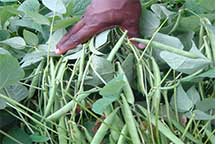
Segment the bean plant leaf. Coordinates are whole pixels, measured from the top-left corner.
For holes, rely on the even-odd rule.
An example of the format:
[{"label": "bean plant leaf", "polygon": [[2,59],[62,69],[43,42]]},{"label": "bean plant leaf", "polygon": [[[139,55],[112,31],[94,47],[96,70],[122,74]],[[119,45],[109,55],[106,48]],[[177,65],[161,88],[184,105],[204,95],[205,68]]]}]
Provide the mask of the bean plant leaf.
[{"label": "bean plant leaf", "polygon": [[[15,127],[11,128],[7,133],[9,133],[7,134],[14,138],[21,143],[26,144],[32,144],[32,141],[29,135],[22,129],[17,127]],[[4,138],[3,136],[2,144],[14,144],[15,142],[10,138],[6,136]]]},{"label": "bean plant leaf", "polygon": [[47,17],[44,16],[36,12],[28,11],[27,11],[26,15],[29,17],[36,23],[44,25],[50,25],[50,23]]},{"label": "bean plant leaf", "polygon": [[86,8],[89,4],[91,1],[92,0],[72,0],[73,6],[73,8],[71,12],[72,15],[81,16],[82,16]]},{"label": "bean plant leaf", "polygon": [[152,11],[161,19],[163,19],[172,15],[176,13],[169,10],[162,4],[153,4],[151,7]]},{"label": "bean plant leaf", "polygon": [[108,31],[105,31],[99,34],[95,37],[95,47],[96,49],[103,45],[107,42],[108,38],[108,34],[110,33],[110,30],[106,30]]},{"label": "bean plant leaf", "polygon": [[27,44],[32,45],[34,46],[38,44],[39,40],[36,34],[33,33],[27,30],[24,30],[23,33],[24,38]]},{"label": "bean plant leaf", "polygon": [[190,51],[191,53],[195,54],[200,57],[194,59],[179,55],[166,51],[162,51],[160,54],[160,55],[165,62],[173,69],[177,71],[182,72],[187,74],[191,74],[197,71],[206,67],[210,64],[210,62],[197,48],[193,42],[193,45]]},{"label": "bean plant leaf", "polygon": [[17,49],[21,49],[25,48],[26,44],[23,38],[18,36],[19,37],[14,37],[7,39],[3,41],[0,41],[0,43],[8,45],[13,48]]},{"label": "bean plant leaf", "polygon": [[145,36],[147,37],[151,37],[155,31],[159,26],[160,24],[160,20],[158,16],[152,12],[150,11],[145,9],[145,11],[143,8],[142,12],[140,24],[140,33]]},{"label": "bean plant leaf", "polygon": [[28,89],[24,86],[20,84],[15,84],[8,86],[4,88],[7,92],[7,96],[8,96],[19,102],[20,101],[21,101],[27,97],[28,95]]},{"label": "bean plant leaf", "polygon": [[0,0],[0,2],[16,2],[18,0]]},{"label": "bean plant leaf", "polygon": [[104,97],[108,97],[113,96],[118,97],[122,89],[125,84],[124,80],[123,79],[123,75],[118,75],[117,77],[110,81],[101,89],[99,93]]},{"label": "bean plant leaf", "polygon": [[188,97],[190,98],[194,105],[200,101],[200,96],[198,92],[195,87],[196,86],[192,86],[187,92]]},{"label": "bean plant leaf", "polygon": [[38,12],[40,7],[40,4],[38,0],[25,0],[18,8],[19,11],[27,12],[28,11],[34,12]]},{"label": "bean plant leaf", "polygon": [[[113,79],[114,72],[114,68],[111,62],[104,58],[103,57],[94,55],[92,58],[92,68],[94,68],[94,69],[103,79],[104,80],[107,82]],[[102,84],[101,80],[98,77],[93,70],[91,70],[91,74],[89,75],[92,77],[86,80],[86,84],[91,85],[95,85],[93,86],[97,85]]]},{"label": "bean plant leaf", "polygon": [[66,13],[66,9],[65,5],[62,0],[42,0],[42,3],[49,9],[54,12],[56,12],[62,14]]},{"label": "bean plant leaf", "polygon": [[93,104],[93,108],[92,108],[95,113],[102,115],[102,114],[110,104],[119,98],[120,94],[120,93],[122,89],[125,84],[124,80],[123,79],[123,75],[119,75],[112,80],[107,83],[100,91],[101,92],[99,92],[102,97],[102,98],[98,100]]},{"label": "bean plant leaf", "polygon": [[194,110],[193,112],[188,112],[184,115],[189,118],[191,118],[194,114],[194,119],[197,120],[210,120],[214,119],[214,116],[208,114],[202,111],[198,110]]},{"label": "bean plant leaf", "polygon": [[92,109],[95,113],[102,115],[103,113],[111,103],[115,101],[117,99],[115,97],[111,97],[107,98],[109,97],[106,97],[99,99],[93,104]]},{"label": "bean plant leaf", "polygon": [[196,107],[197,109],[202,111],[205,112],[207,111],[215,108],[215,102],[214,104],[215,100],[214,98],[207,98],[203,100],[198,102],[196,105]]},{"label": "bean plant leaf", "polygon": [[14,84],[24,77],[24,72],[20,67],[18,62],[17,59],[10,55],[0,55],[0,69],[1,67],[0,72],[0,89],[10,85]]},{"label": "bean plant leaf", "polygon": [[[193,106],[193,104],[192,100],[188,97],[187,93],[186,93],[181,85],[180,84],[177,88],[176,97],[176,104],[178,112],[186,112],[190,110]],[[172,96],[171,101],[171,105],[174,109],[175,107],[175,103],[174,98],[175,100],[174,96]]]},{"label": "bean plant leaf", "polygon": [[33,142],[40,143],[46,142],[50,139],[48,137],[40,135],[35,133],[36,134],[33,134],[29,137],[31,138]]}]

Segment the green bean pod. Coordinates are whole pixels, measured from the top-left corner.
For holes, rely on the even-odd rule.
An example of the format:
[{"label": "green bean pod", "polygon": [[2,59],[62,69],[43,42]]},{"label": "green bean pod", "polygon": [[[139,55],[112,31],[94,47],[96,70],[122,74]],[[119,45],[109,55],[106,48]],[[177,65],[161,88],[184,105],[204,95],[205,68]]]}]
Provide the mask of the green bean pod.
[{"label": "green bean pod", "polygon": [[123,79],[125,82],[125,86],[123,87],[123,91],[127,100],[130,104],[134,104],[135,99],[134,101],[134,95],[131,87],[126,76],[124,71],[123,70],[123,69],[120,64],[121,63],[117,62],[118,70],[119,74],[122,74],[123,75]]},{"label": "green bean pod", "polygon": [[35,87],[39,86],[38,85],[39,80],[40,76],[40,72],[42,71],[44,64],[44,60],[42,60],[35,71],[34,74],[35,75],[32,80],[31,85],[29,89],[28,99],[32,98],[32,97],[34,94],[36,90]]},{"label": "green bean pod", "polygon": [[101,143],[109,128],[109,126],[111,126],[118,110],[118,108],[116,109],[110,114],[109,114],[101,125],[99,129],[97,131],[94,137],[93,138],[93,139],[90,144],[101,144]]},{"label": "green bean pod", "polygon": [[122,93],[121,98],[123,103],[122,106],[122,110],[124,118],[125,121],[128,129],[129,129],[129,133],[133,144],[141,144],[141,143],[138,133],[135,122],[135,120],[132,113],[129,105],[126,100],[126,99]]},{"label": "green bean pod", "polygon": [[111,62],[114,58],[115,55],[121,46],[123,42],[125,37],[126,37],[127,33],[127,31],[125,31],[122,36],[118,41],[110,53],[107,58],[107,60]]},{"label": "green bean pod", "polygon": [[127,125],[125,124],[122,129],[121,131],[121,135],[119,137],[117,144],[125,144],[126,142],[126,138],[125,137],[127,134]]},{"label": "green bean pod", "polygon": [[67,134],[67,132],[65,124],[65,118],[63,117],[61,117],[59,121],[58,128],[57,127],[58,135],[59,144],[67,144],[67,138],[66,140]]}]

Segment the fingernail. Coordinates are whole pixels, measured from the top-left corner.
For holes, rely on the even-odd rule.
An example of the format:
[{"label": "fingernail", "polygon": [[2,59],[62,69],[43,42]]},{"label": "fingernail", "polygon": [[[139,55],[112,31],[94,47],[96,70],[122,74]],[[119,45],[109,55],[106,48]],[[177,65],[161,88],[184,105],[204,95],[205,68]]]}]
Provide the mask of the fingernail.
[{"label": "fingernail", "polygon": [[59,49],[55,49],[55,53],[57,54],[61,54],[61,51]]}]

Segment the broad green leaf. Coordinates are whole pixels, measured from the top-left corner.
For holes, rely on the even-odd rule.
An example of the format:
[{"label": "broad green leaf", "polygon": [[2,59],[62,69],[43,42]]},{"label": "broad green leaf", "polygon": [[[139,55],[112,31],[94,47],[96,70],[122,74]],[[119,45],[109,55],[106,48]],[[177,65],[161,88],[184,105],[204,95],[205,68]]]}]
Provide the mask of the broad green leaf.
[{"label": "broad green leaf", "polygon": [[174,47],[179,49],[183,49],[184,47],[180,40],[176,37],[167,35],[168,34],[158,33],[157,33],[154,38],[154,41],[160,42],[160,43]]},{"label": "broad green leaf", "polygon": [[208,2],[205,1],[207,0],[187,0],[185,3],[185,8],[187,8],[199,14],[204,13],[209,13],[214,11],[214,9],[215,1],[213,0],[208,0]]},{"label": "broad green leaf", "polygon": [[191,116],[194,115],[194,119],[197,120],[210,120],[214,119],[214,116],[208,114],[202,111],[198,110],[194,110],[193,112],[188,112],[184,115],[187,116],[189,118],[193,117]]},{"label": "broad green leaf", "polygon": [[196,86],[192,86],[187,92],[188,97],[190,98],[194,105],[200,101],[200,96],[198,92],[195,87]]},{"label": "broad green leaf", "polygon": [[86,8],[90,2],[92,0],[72,0],[73,6],[73,8],[71,12],[71,15],[82,16],[84,12],[86,9]]},{"label": "broad green leaf", "polygon": [[[167,35],[168,34],[157,33],[154,38],[154,41],[156,41],[166,45],[174,47],[179,49],[183,49],[184,47],[180,40],[176,37]],[[155,58],[159,64],[165,63],[163,59],[162,59],[160,55],[163,50],[162,50],[155,48],[153,50],[153,54]]]},{"label": "broad green leaf", "polygon": [[22,65],[21,66],[22,68],[30,66],[33,64],[34,64],[42,60],[44,56],[48,55],[47,54],[48,46],[46,45],[40,45],[37,47],[39,48],[34,51],[30,53],[27,53],[23,58],[21,61]]},{"label": "broad green leaf", "polygon": [[[6,30],[0,30],[0,41],[2,41],[8,39],[10,37],[10,33]],[[1,19],[0,18],[0,20],[1,20]]]},{"label": "broad green leaf", "polygon": [[15,19],[11,21],[11,25],[15,27],[17,26],[22,27],[24,27],[36,30],[42,33],[43,33],[43,30],[41,25],[34,22],[32,19],[28,18],[24,18],[20,19],[17,19],[19,20]]},{"label": "broad green leaf", "polygon": [[31,138],[33,142],[40,143],[46,142],[50,139],[48,137],[37,134],[33,134],[29,137]]},{"label": "broad green leaf", "polygon": [[10,54],[10,52],[5,49],[0,47],[0,55],[3,54],[11,55]]},{"label": "broad green leaf", "polygon": [[54,12],[56,12],[62,14],[66,13],[66,8],[62,0],[42,0],[42,3],[49,9]]},{"label": "broad green leaf", "polygon": [[0,69],[1,67],[0,72],[0,89],[7,86],[14,84],[24,77],[24,72],[20,67],[18,62],[17,59],[12,56],[8,55],[0,55]]},{"label": "broad green leaf", "polygon": [[36,23],[44,25],[50,25],[50,23],[47,17],[45,17],[45,16],[38,13],[36,12],[28,11],[27,10],[26,15],[29,17]]},{"label": "broad green leaf", "polygon": [[[92,66],[99,75],[107,82],[113,79],[114,72],[114,68],[110,61],[109,61],[106,59],[102,57],[94,55],[92,58]],[[90,75],[92,78],[86,80],[86,84],[91,85],[95,85],[93,86],[97,85],[102,84],[101,80],[98,77],[93,71],[93,69],[90,74],[92,75]]]},{"label": "broad green leaf", "polygon": [[211,109],[214,109],[215,107],[215,102],[214,104],[215,100],[214,98],[207,98],[203,100],[198,102],[196,105],[196,107],[197,109],[202,111],[205,112]]},{"label": "broad green leaf", "polygon": [[191,53],[195,54],[200,57],[194,59],[179,55],[166,51],[162,51],[160,54],[160,55],[165,62],[173,69],[177,71],[182,72],[187,74],[191,74],[197,71],[206,67],[210,64],[210,62],[196,47],[194,43],[190,51]]},{"label": "broad green leaf", "polygon": [[0,0],[0,2],[16,2],[18,0]]},{"label": "broad green leaf", "polygon": [[106,43],[108,39],[108,36],[110,32],[110,30],[107,30],[99,34],[95,37],[95,47],[96,49],[100,47]]},{"label": "broad green leaf", "polygon": [[100,99],[99,99],[93,104],[92,109],[95,113],[102,115],[103,113],[107,108],[110,104],[116,100],[116,97],[104,97]]},{"label": "broad green leaf", "polygon": [[36,12],[38,12],[40,7],[40,4],[38,0],[25,0],[18,8],[18,10],[26,13],[29,11]]},{"label": "broad green leaf", "polygon": [[7,39],[3,41],[0,41],[0,43],[8,45],[13,48],[17,49],[21,49],[25,48],[26,44],[23,38],[18,36],[19,37],[14,37]]},{"label": "broad green leaf", "polygon": [[184,46],[184,50],[189,51],[192,46],[193,42],[193,40],[195,33],[191,31],[187,31],[189,32],[184,32],[183,34],[183,32],[178,34],[177,36],[180,40],[181,42]]},{"label": "broad green leaf", "polygon": [[[0,25],[1,23],[2,25],[2,26],[8,21],[10,17],[18,15],[19,13],[17,10],[16,6],[14,5],[7,5],[9,6],[6,5],[2,7],[0,5]],[[1,29],[1,25],[0,26]]]},{"label": "broad green leaf", "polygon": [[6,91],[7,91],[7,95],[15,100],[19,102],[20,101],[21,101],[27,97],[28,95],[28,89],[24,86],[20,84],[15,84],[13,85],[7,86],[3,89]]},{"label": "broad green leaf", "polygon": [[71,18],[66,18],[62,20],[55,21],[54,25],[53,26],[53,31],[55,31],[59,29],[65,28],[77,22],[79,19],[78,17],[69,17]]},{"label": "broad green leaf", "polygon": [[[15,122],[14,121],[16,120],[16,118],[12,116],[12,115],[5,111],[0,111],[0,129],[2,129],[7,127],[11,124]],[[1,108],[1,103],[0,106]]]},{"label": "broad green leaf", "polygon": [[205,78],[206,77],[211,78],[215,78],[215,70],[216,69],[212,68],[208,70],[196,76],[196,77],[200,77]]},{"label": "broad green leaf", "polygon": [[[179,27],[178,25],[177,30],[184,31],[192,31],[197,32],[199,30],[201,22],[200,24],[200,18],[196,16],[192,15],[193,16],[183,17],[181,18],[179,23]],[[215,20],[214,19],[214,14],[202,14],[199,16],[204,17],[206,17],[211,21]]]},{"label": "broad green leaf", "polygon": [[[5,100],[4,100],[0,98],[0,110],[1,110],[5,109],[7,105],[6,104]],[[0,125],[1,127],[1,122]],[[1,121],[1,120],[0,119],[0,121]]]},{"label": "broad green leaf", "polygon": [[133,54],[131,52],[125,59],[122,64],[123,71],[124,71],[129,82],[131,86],[133,86],[135,78],[136,74],[135,76],[135,64],[134,59],[135,59]]},{"label": "broad green leaf", "polygon": [[120,93],[122,89],[125,84],[124,80],[123,79],[123,75],[119,75],[113,79],[106,84],[100,91],[99,93],[104,97],[119,97]]},{"label": "broad green leaf", "polygon": [[24,38],[27,44],[35,46],[38,44],[39,40],[36,34],[33,33],[27,30],[24,30],[23,33]]},{"label": "broad green leaf", "polygon": [[[188,111],[194,106],[192,100],[188,97],[187,93],[186,93],[181,85],[180,84],[177,88],[176,97],[176,103],[178,112],[186,112]],[[172,95],[171,101],[171,105],[173,108],[174,110],[175,106],[174,95],[173,97]]]},{"label": "broad green leaf", "polygon": [[155,14],[161,19],[163,19],[172,15],[176,13],[169,10],[164,6],[166,5],[160,4],[153,4],[151,7],[151,8],[154,13]]},{"label": "broad green leaf", "polygon": [[144,10],[143,8],[142,13],[140,24],[140,33],[145,36],[147,37],[151,37],[152,35],[159,26],[160,24],[160,20],[158,16],[157,18],[157,15],[152,12],[148,10]]},{"label": "broad green leaf", "polygon": [[[22,129],[17,127],[14,127],[10,129],[7,133],[9,135],[14,138],[21,143],[26,144],[32,144],[32,141],[29,135]],[[2,144],[15,144],[16,142],[11,139],[10,138],[5,136],[4,138],[3,136]]]}]

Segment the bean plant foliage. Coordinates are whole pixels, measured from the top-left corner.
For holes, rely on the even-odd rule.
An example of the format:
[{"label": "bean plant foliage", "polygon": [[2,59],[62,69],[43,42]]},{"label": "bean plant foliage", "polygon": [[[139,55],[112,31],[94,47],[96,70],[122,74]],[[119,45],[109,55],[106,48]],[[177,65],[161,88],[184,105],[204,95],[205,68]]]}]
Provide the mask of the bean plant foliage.
[{"label": "bean plant foliage", "polygon": [[187,143],[203,144],[214,144],[215,133],[214,116],[214,109],[215,52],[214,0],[163,0],[159,1],[153,0],[141,0],[142,6],[142,15],[140,19],[140,37],[131,39],[146,45],[145,49],[137,49],[127,37],[127,31],[123,31],[118,27],[108,30],[96,35],[86,42],[69,51],[63,55],[56,55],[54,51],[58,42],[62,37],[82,16],[91,0],[0,0],[0,144],[30,144],[34,143],[57,144],[164,144],[172,143],[181,144]]}]

